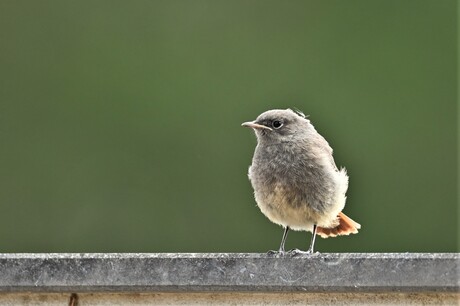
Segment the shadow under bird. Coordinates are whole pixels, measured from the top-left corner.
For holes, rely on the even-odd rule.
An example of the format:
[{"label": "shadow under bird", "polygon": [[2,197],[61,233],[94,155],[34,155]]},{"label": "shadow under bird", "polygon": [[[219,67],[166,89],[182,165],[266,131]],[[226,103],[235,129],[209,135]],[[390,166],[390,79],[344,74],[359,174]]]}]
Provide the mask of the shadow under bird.
[{"label": "shadow under bird", "polygon": [[346,201],[346,192],[348,188],[348,177],[345,168],[338,169],[332,155],[333,151],[326,140],[319,134],[303,113],[288,109],[284,110],[269,110],[258,116],[256,120],[243,123],[242,126],[252,128],[257,136],[257,144],[248,175],[254,191],[256,201],[263,214],[271,221],[282,226],[284,231],[279,251],[274,253],[285,254],[285,243],[289,229],[313,232],[309,249],[305,252],[295,249],[289,252],[298,253],[313,253],[316,234],[324,238],[357,233],[361,226],[342,212]]}]

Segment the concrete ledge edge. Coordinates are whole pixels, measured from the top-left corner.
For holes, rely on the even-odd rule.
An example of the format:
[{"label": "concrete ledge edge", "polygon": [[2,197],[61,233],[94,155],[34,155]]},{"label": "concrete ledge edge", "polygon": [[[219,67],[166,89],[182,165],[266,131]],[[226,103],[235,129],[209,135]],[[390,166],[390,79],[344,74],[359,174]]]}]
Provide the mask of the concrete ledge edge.
[{"label": "concrete ledge edge", "polygon": [[330,253],[296,256],[273,256],[256,253],[10,253],[0,253],[0,292],[273,292],[458,292],[460,288],[459,280],[460,272],[460,253]]}]

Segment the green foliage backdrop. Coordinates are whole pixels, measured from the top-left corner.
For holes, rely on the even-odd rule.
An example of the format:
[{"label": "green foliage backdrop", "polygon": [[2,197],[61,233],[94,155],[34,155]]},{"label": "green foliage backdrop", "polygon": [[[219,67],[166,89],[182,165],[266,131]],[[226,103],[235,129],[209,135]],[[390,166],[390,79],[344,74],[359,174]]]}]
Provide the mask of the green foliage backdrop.
[{"label": "green foliage backdrop", "polygon": [[[0,0],[0,252],[262,252],[277,248],[283,230],[265,219],[256,206],[246,174],[256,142],[252,132],[239,126],[267,109],[297,107],[305,112],[334,149],[337,164],[348,168],[350,183],[346,213],[363,225],[360,235],[317,241],[319,252],[449,252],[457,250],[457,26],[457,2],[448,0],[256,1],[176,1],[18,1]],[[291,232],[286,247],[307,248],[309,236]]]}]

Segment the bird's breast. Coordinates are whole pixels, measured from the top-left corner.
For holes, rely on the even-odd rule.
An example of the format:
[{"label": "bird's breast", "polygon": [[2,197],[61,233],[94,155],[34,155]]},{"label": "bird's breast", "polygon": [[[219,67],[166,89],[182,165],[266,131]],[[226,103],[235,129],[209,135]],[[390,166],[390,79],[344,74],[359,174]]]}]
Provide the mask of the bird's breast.
[{"label": "bird's breast", "polygon": [[318,224],[325,223],[328,218],[331,223],[337,214],[335,207],[341,200],[337,201],[337,187],[335,176],[317,160],[313,157],[301,152],[295,152],[288,150],[280,150],[276,148],[258,148],[255,153],[252,164],[249,170],[249,177],[255,192],[255,199],[260,209],[272,222],[295,229],[309,229],[313,223]]}]

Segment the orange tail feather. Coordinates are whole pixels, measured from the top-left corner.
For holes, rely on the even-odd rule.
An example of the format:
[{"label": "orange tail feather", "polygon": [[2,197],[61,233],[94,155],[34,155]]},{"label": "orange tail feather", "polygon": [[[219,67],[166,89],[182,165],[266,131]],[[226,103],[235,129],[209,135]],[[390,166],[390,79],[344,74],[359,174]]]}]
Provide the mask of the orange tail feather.
[{"label": "orange tail feather", "polygon": [[335,237],[341,235],[345,235],[354,234],[358,233],[358,229],[360,229],[361,225],[350,218],[343,213],[341,211],[338,216],[338,219],[339,223],[336,227],[332,228],[327,228],[317,227],[317,234],[321,236],[322,238]]}]

